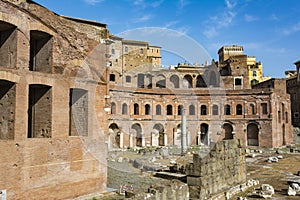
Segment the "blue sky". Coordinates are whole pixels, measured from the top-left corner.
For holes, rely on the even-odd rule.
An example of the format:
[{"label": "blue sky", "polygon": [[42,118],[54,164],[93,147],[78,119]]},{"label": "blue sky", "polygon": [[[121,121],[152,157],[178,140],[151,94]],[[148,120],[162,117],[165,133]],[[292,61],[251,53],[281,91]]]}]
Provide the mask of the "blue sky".
[{"label": "blue sky", "polygon": [[[136,32],[132,35],[132,30],[150,27],[154,27],[164,30],[168,30],[168,33],[177,33],[186,39],[187,38],[194,43],[198,44],[211,58],[218,59],[217,52],[221,46],[235,44],[244,46],[244,53],[250,56],[256,56],[257,60],[263,62],[264,72],[265,75],[273,77],[284,77],[284,70],[295,69],[293,62],[300,60],[300,0],[151,0],[35,0],[35,1],[60,15],[93,20],[107,24],[111,33],[128,37],[124,39],[145,39],[145,37],[141,37],[142,32]],[[190,52],[199,51],[181,47],[185,41],[184,40],[175,47],[173,47],[185,51],[184,55],[174,56],[167,54],[168,58],[163,59],[163,64],[176,64],[186,58],[185,55],[193,54]],[[158,35],[155,40],[149,42],[164,47],[165,38],[157,39],[160,35]],[[196,62],[203,63],[203,58],[193,58],[186,59],[192,63]],[[171,43],[177,43],[175,38]],[[123,34],[128,31],[131,34]]]}]

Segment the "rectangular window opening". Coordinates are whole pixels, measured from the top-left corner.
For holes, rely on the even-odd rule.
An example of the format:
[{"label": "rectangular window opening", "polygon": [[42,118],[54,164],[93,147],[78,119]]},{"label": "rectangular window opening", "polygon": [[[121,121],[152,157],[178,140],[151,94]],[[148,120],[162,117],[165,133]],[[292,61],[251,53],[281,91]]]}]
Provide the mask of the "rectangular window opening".
[{"label": "rectangular window opening", "polygon": [[52,114],[52,100],[51,87],[52,86],[32,84],[34,85],[29,85],[29,90],[28,113],[28,138],[51,138],[51,130],[52,122],[51,118]]},{"label": "rectangular window opening", "polygon": [[69,111],[69,136],[87,136],[88,134],[88,91],[83,89],[73,88],[70,89]]},{"label": "rectangular window opening", "polygon": [[0,139],[14,139],[14,131],[15,115],[16,95],[16,87],[15,83],[3,80],[0,80]]}]

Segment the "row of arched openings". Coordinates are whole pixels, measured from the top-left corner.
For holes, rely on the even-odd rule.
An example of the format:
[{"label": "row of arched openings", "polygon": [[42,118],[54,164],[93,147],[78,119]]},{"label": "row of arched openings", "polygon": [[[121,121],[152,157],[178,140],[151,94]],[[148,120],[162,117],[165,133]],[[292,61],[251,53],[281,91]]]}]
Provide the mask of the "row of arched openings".
[{"label": "row of arched openings", "polygon": [[[174,75],[170,76],[169,81],[169,86],[173,88],[194,88],[194,87],[198,88],[213,87],[218,87],[219,85],[219,79],[214,71],[210,71],[208,80],[207,78],[206,80],[202,75],[197,75],[194,81],[193,76],[188,74],[184,76],[183,77],[182,82],[178,75]],[[166,76],[161,74],[157,75],[154,85],[153,80],[153,75],[145,74],[138,74],[137,77],[137,87],[140,88],[154,88],[152,87],[161,88],[166,88],[167,86],[167,80]],[[129,76],[128,74],[127,77]]]},{"label": "row of arched openings", "polygon": [[[237,104],[236,107],[235,111],[235,115],[243,115],[243,107],[241,104]],[[200,108],[200,115],[207,115],[209,114],[207,105],[201,105]],[[230,105],[226,104],[225,106],[224,104],[224,115],[230,115],[232,114],[232,110]],[[138,103],[134,103],[133,108],[133,114],[135,115],[139,115],[140,113],[140,107]],[[194,115],[196,114],[196,110],[195,105],[191,104],[188,109],[188,114],[190,115]],[[212,115],[219,115],[219,106],[213,103],[212,108]],[[122,105],[122,112],[121,110],[122,115],[124,115],[128,114],[128,106],[125,102]],[[173,106],[169,104],[166,108],[166,115],[173,115]],[[155,108],[155,114],[158,115],[162,115],[162,109],[160,104],[157,104]],[[151,108],[150,104],[145,104],[144,108],[145,110],[145,115],[150,115],[151,113]],[[117,114],[116,109],[116,103],[112,101],[111,106],[111,114]],[[183,106],[182,105],[178,105],[177,110],[177,115],[181,115],[182,113]],[[255,114],[255,108],[253,104],[250,104],[250,110],[251,114]]]}]

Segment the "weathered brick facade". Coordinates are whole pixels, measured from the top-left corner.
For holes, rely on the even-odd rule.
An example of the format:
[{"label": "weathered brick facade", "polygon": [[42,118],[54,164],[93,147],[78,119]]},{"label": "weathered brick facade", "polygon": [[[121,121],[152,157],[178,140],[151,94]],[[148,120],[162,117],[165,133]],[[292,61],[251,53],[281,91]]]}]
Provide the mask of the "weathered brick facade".
[{"label": "weathered brick facade", "polygon": [[100,43],[107,38],[108,32],[104,24],[62,17],[31,1],[10,1],[0,0],[0,33],[1,37],[0,58],[0,149],[1,158],[0,167],[0,190],[6,190],[7,199],[62,199],[73,198],[85,194],[104,191],[106,187],[106,154],[105,135],[108,125],[104,109],[106,101],[104,97],[107,93],[106,76],[106,56],[107,46]]},{"label": "weathered brick facade", "polygon": [[[188,145],[207,144],[225,139],[242,139],[246,146],[275,147],[290,144],[293,140],[291,128],[291,119],[289,115],[290,105],[290,96],[286,93],[284,80],[272,80],[275,84],[265,87],[269,82],[258,84],[255,88],[251,88],[248,74],[247,55],[233,55],[223,62],[206,66],[178,65],[176,69],[159,69],[155,68],[151,70],[143,64],[123,74],[118,80],[110,81],[111,113],[109,120],[109,142],[112,147],[139,146],[145,146],[150,145],[154,146],[175,145],[181,145],[181,108],[185,108],[187,115],[187,139]],[[119,66],[112,66],[110,70],[114,70]],[[278,113],[280,109],[280,118]]]}]

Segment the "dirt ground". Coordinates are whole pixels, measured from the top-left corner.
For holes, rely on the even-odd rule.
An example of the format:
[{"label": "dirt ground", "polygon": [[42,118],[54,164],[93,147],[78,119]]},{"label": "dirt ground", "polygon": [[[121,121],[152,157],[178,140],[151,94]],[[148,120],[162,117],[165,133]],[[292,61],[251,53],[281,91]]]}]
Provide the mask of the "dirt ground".
[{"label": "dirt ground", "polygon": [[[265,153],[261,154],[255,154],[258,155],[254,158],[246,158],[247,166],[247,179],[255,179],[260,181],[260,184],[269,184],[273,186],[275,191],[275,195],[273,195],[272,199],[285,199],[289,200],[289,199],[293,200],[300,199],[300,195],[294,196],[288,196],[287,193],[288,186],[287,179],[289,175],[296,175],[299,170],[300,172],[300,154],[290,154],[284,153],[279,155],[283,155],[283,159],[279,159],[278,163],[268,163],[267,161],[268,157],[273,156],[277,156],[280,154],[272,153]],[[249,199],[256,199],[254,198],[248,198]]]}]

